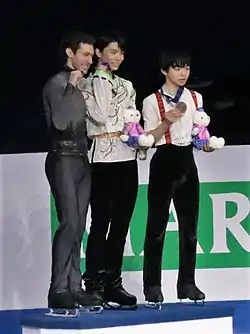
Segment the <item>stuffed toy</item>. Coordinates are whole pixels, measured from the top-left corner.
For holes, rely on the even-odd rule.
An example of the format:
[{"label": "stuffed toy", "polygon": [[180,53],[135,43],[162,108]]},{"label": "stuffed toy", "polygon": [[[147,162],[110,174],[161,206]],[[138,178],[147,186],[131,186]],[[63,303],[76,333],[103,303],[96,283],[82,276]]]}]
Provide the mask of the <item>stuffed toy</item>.
[{"label": "stuffed toy", "polygon": [[225,145],[225,141],[224,138],[220,137],[218,138],[214,136],[210,136],[209,132],[207,128],[210,122],[210,118],[206,113],[203,108],[200,108],[195,112],[194,117],[194,126],[192,132],[194,146],[197,150],[201,150],[203,145],[207,144],[213,149],[220,149]]},{"label": "stuffed toy", "polygon": [[124,111],[124,126],[122,132],[120,136],[120,140],[128,145],[128,146],[139,149],[140,147],[147,148],[151,147],[153,145],[154,141],[154,136],[150,134],[147,134],[145,130],[142,127],[139,122],[141,117],[140,112],[132,108],[129,108]]}]

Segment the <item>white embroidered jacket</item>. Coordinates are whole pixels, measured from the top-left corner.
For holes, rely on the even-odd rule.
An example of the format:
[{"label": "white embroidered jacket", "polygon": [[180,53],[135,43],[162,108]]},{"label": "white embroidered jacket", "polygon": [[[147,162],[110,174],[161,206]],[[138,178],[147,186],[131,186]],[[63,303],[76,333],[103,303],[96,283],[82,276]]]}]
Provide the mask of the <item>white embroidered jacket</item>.
[{"label": "white embroidered jacket", "polygon": [[88,109],[87,128],[87,135],[94,140],[91,149],[91,162],[108,162],[127,161],[135,159],[136,155],[136,151],[125,144],[117,137],[94,137],[107,133],[112,133],[122,131],[124,124],[124,110],[131,106],[136,109],[135,100],[136,94],[131,82],[115,75],[113,78],[104,71],[96,70],[95,73],[89,76],[86,81],[83,93],[85,98]]}]

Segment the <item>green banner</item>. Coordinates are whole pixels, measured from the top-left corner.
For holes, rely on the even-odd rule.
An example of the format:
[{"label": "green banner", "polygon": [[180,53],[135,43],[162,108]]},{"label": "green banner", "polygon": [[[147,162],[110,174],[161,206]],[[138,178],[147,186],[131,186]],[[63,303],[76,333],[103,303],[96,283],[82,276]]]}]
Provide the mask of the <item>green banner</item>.
[{"label": "green banner", "polygon": [[[250,192],[250,182],[209,182],[200,184],[200,206],[197,255],[197,268],[203,269],[214,268],[225,268],[250,267],[250,218],[249,214],[250,208],[249,196]],[[140,185],[137,201],[132,220],[125,252],[123,266],[123,271],[137,271],[142,270],[143,256],[143,247],[145,232],[147,209],[147,203],[146,199],[147,191],[147,185]],[[162,269],[178,269],[178,223],[174,206],[171,204],[171,209],[168,227],[166,231]],[[58,225],[58,223],[53,198],[51,200],[51,211],[52,237]],[[87,231],[83,240],[82,249],[83,255],[86,248],[87,236]],[[83,256],[82,261],[82,270],[84,270],[85,261]]]}]

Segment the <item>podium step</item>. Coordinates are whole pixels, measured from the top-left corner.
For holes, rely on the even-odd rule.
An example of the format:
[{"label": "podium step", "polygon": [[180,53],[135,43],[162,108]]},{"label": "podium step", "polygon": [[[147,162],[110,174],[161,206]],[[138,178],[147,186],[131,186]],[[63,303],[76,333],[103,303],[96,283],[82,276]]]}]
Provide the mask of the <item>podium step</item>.
[{"label": "podium step", "polygon": [[88,334],[96,333],[105,334],[113,334],[117,333],[122,334],[128,333],[128,329],[131,334],[141,334],[152,333],[156,331],[171,333],[186,334],[200,333],[205,334],[233,334],[233,319],[234,309],[230,307],[205,304],[206,305],[196,305],[193,303],[173,303],[169,304],[163,304],[161,310],[147,308],[141,304],[136,311],[114,310],[104,310],[99,314],[82,314],[77,318],[69,318],[53,317],[45,315],[48,309],[32,310],[21,317],[22,334],[84,334],[88,329]]}]

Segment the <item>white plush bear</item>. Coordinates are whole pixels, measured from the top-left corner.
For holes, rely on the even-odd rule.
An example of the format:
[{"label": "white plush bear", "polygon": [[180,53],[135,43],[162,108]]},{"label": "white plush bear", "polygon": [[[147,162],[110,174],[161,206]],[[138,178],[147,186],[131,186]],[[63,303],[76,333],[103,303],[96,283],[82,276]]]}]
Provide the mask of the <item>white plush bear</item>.
[{"label": "white plush bear", "polygon": [[146,132],[139,123],[141,116],[139,111],[131,107],[131,108],[126,109],[124,112],[124,126],[122,132],[120,136],[120,140],[125,143],[129,146],[134,148],[145,147],[143,148],[148,148],[152,146],[154,142],[154,136],[146,133]]},{"label": "white plush bear", "polygon": [[214,136],[210,136],[209,131],[208,133],[207,126],[208,126],[210,122],[210,118],[206,113],[203,108],[200,108],[195,112],[194,117],[194,126],[192,132],[194,147],[199,150],[201,150],[203,145],[208,144],[213,149],[220,149],[225,146],[225,142],[224,138],[220,137],[218,138]]}]

